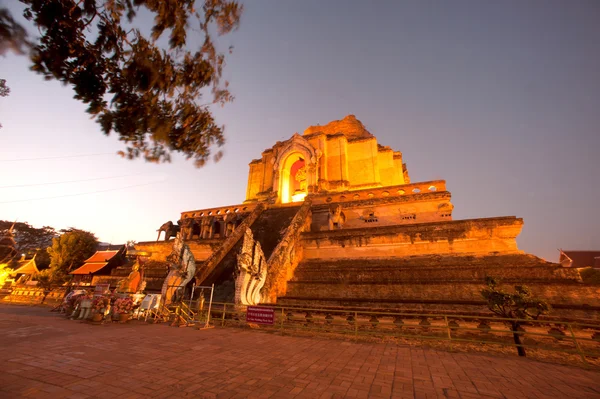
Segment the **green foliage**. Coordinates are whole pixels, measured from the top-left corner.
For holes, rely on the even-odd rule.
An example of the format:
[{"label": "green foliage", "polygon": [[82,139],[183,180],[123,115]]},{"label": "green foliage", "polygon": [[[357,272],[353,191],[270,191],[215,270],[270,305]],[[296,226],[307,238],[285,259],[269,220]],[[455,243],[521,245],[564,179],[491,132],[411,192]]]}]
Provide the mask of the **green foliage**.
[{"label": "green foliage", "polygon": [[52,245],[48,250],[51,259],[50,270],[57,280],[61,278],[66,280],[69,272],[82,265],[84,261],[96,252],[98,241],[94,234],[89,232],[72,228],[63,231],[62,235],[53,239]]},{"label": "green foliage", "polygon": [[19,54],[23,54],[25,50],[30,44],[27,40],[27,34],[24,28],[17,23],[6,9],[0,9],[0,56],[4,55],[8,50],[13,51]]},{"label": "green foliage", "polygon": [[45,290],[51,290],[56,284],[54,277],[50,269],[46,269],[37,274],[38,275],[34,278],[36,279],[38,283],[37,285]]},{"label": "green foliage", "polygon": [[61,270],[57,269],[50,268],[41,271],[35,276],[35,280],[38,281],[38,286],[46,290],[51,290],[57,287],[62,285],[66,282],[68,278]]},{"label": "green foliage", "polygon": [[504,318],[527,319],[536,319],[541,315],[546,313],[551,309],[548,303],[532,295],[528,287],[524,286],[514,286],[515,293],[510,293],[503,290],[498,287],[498,281],[492,277],[486,277],[486,283],[487,287],[480,292],[485,299],[490,310],[496,314]]},{"label": "green foliage", "polygon": [[[226,34],[238,28],[243,7],[233,0],[207,0],[197,9],[195,0],[80,0],[20,0],[27,5],[23,16],[33,23],[42,36],[31,45],[32,70],[44,76],[48,80],[55,79],[72,87],[76,98],[88,106],[87,111],[94,116],[105,134],[116,133],[126,146],[121,155],[131,159],[143,156],[146,160],[156,162],[169,161],[172,150],[181,153],[188,159],[194,158],[196,166],[202,166],[210,157],[212,147],[224,145],[223,127],[216,124],[209,107],[214,104],[225,104],[233,99],[227,88],[228,82],[221,84],[222,71],[225,64],[225,56],[216,49],[210,33],[216,29],[218,35]],[[145,35],[135,26],[136,16],[142,10],[152,15],[154,20],[150,35]],[[194,38],[200,38],[200,47],[194,52],[185,48],[189,30],[193,30]],[[3,37],[11,39],[11,19],[4,9],[5,18],[0,20],[0,28],[10,32]],[[207,87],[212,90],[212,99],[202,105],[199,101]],[[157,42],[166,32],[169,44],[161,47]],[[218,151],[214,159],[221,157]]]},{"label": "green foliage", "polygon": [[38,269],[39,270],[43,270],[49,268],[50,264],[51,261],[50,256],[47,250],[49,248],[43,248],[36,250],[34,254],[35,256],[35,262]]},{"label": "green foliage", "polygon": [[589,267],[584,269],[580,270],[580,274],[584,283],[598,285],[600,285],[600,270]]},{"label": "green foliage", "polygon": [[50,269],[46,269],[37,274],[38,275],[34,277],[37,281],[37,286],[44,290],[42,301],[43,304],[47,296],[53,289],[58,287],[62,285],[65,281],[65,276],[60,273],[56,274],[54,270]]},{"label": "green foliage", "polygon": [[516,319],[522,320],[510,320],[505,322],[511,326],[513,337],[519,356],[526,356],[526,352],[521,340],[520,329],[524,319],[536,319],[541,315],[547,313],[550,309],[549,304],[539,298],[533,297],[529,289],[525,286],[514,286],[515,293],[511,293],[503,290],[498,286],[498,280],[492,277],[486,277],[486,287],[481,292],[487,303],[488,308],[493,312],[503,318]]},{"label": "green foliage", "polygon": [[[0,79],[0,97],[4,97],[8,96],[10,92],[10,88],[7,86],[6,85],[6,80],[4,79]],[[0,129],[2,127],[1,123],[0,125]]]},{"label": "green foliage", "polygon": [[8,96],[10,92],[10,88],[6,85],[6,80],[4,79],[0,79],[0,97],[4,97]]}]

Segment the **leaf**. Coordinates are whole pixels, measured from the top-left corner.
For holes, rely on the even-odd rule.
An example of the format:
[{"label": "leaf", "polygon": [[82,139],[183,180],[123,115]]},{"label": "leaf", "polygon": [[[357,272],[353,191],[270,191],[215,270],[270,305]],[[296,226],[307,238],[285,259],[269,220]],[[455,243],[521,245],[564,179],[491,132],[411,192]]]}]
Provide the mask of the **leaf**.
[{"label": "leaf", "polygon": [[[200,107],[204,88],[210,87],[213,98],[209,103],[224,104],[233,101],[228,82],[220,83],[226,56],[217,51],[209,32],[211,26],[216,27],[218,34],[225,34],[238,28],[243,8],[237,1],[219,0],[205,0],[200,12],[194,6],[195,0],[85,0],[77,2],[70,0],[21,0],[27,7],[24,14],[41,34],[31,45],[31,70],[42,75],[46,80],[57,80],[74,89],[74,98],[87,105],[87,112],[94,116],[104,134],[116,133],[126,148],[120,153],[130,159],[141,157],[153,162],[170,162],[172,152],[178,152],[199,167],[205,164],[215,149],[224,145],[223,127],[216,125],[213,115],[207,107]],[[25,43],[19,35],[27,33],[10,16],[6,10],[0,10],[0,40],[3,26],[9,26],[11,43]],[[154,23],[146,37],[135,24],[140,7],[154,16]],[[195,51],[186,48],[189,27],[193,25],[202,27],[201,47]],[[163,48],[157,44],[165,33],[169,36],[168,45]],[[215,160],[221,156],[217,149]]]}]

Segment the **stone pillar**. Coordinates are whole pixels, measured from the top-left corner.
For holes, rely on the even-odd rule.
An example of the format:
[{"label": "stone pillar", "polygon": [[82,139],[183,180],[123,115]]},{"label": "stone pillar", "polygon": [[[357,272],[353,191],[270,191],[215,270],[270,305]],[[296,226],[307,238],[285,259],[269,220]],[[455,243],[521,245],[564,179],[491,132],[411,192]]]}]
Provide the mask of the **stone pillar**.
[{"label": "stone pillar", "polygon": [[307,193],[314,193],[318,191],[318,166],[316,160],[312,159],[313,162],[306,164],[307,172]]}]

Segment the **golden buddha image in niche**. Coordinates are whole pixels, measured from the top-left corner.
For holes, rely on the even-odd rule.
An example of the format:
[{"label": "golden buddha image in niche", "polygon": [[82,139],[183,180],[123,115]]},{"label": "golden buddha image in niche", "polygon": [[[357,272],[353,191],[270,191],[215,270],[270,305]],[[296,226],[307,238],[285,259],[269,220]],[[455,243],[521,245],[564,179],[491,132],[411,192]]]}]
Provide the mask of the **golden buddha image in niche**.
[{"label": "golden buddha image in niche", "polygon": [[291,197],[291,202],[298,202],[303,200],[307,194],[307,172],[305,162],[303,158],[301,158],[292,164],[290,171],[290,177],[289,182]]}]

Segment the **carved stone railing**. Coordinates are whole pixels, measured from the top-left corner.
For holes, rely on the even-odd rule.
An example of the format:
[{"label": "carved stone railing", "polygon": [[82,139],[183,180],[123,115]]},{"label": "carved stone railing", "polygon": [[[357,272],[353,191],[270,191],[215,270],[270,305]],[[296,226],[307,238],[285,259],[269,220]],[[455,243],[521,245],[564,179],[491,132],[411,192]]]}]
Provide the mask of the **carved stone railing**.
[{"label": "carved stone railing", "polygon": [[241,204],[239,205],[235,205],[212,208],[208,208],[199,210],[186,211],[181,213],[181,219],[193,218],[207,216],[214,216],[225,215],[231,213],[248,213],[254,210],[257,204]]},{"label": "carved stone railing", "polygon": [[307,198],[292,220],[281,240],[272,253],[267,262],[267,268],[268,272],[265,284],[262,290],[262,300],[266,303],[272,303],[276,302],[278,296],[284,295],[286,291],[287,283],[291,278],[295,269],[302,257],[302,245],[300,237],[301,233],[310,229],[312,216],[311,212],[312,200]]},{"label": "carved stone railing", "polygon": [[216,267],[243,236],[246,229],[251,226],[265,209],[264,205],[259,203],[254,209],[233,232],[232,234],[223,241],[222,245],[205,260],[197,265],[196,278],[199,284],[200,284],[209,277]]},{"label": "carved stone railing", "polygon": [[333,203],[338,202],[361,201],[361,200],[378,199],[397,197],[402,197],[437,192],[446,192],[446,184],[445,180],[436,180],[434,181],[418,182],[401,185],[384,187],[358,189],[352,189],[349,191],[318,194],[313,197],[313,204],[316,205]]}]

